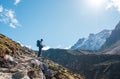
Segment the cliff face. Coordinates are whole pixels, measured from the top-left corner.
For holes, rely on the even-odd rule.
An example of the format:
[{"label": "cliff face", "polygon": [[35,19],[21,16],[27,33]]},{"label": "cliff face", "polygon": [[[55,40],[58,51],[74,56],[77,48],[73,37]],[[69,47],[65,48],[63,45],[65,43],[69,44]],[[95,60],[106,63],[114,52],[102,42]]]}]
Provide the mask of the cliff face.
[{"label": "cliff face", "polygon": [[0,79],[85,79],[79,75],[72,72],[58,64],[50,60],[40,57],[36,57],[36,53],[32,50],[26,47],[22,47],[19,43],[17,43],[11,39],[10,39],[7,37],[1,34],[0,35]]},{"label": "cliff face", "polygon": [[101,49],[103,53],[110,54],[119,54],[120,56],[120,51],[119,53],[120,49],[120,21],[116,26],[114,30],[112,32],[109,38],[108,37],[105,43],[102,47],[102,49]]},{"label": "cliff face", "polygon": [[120,40],[120,21],[116,26],[114,30],[112,32],[109,38],[108,37],[104,45],[102,46],[106,48],[106,47],[110,47],[111,46]]}]

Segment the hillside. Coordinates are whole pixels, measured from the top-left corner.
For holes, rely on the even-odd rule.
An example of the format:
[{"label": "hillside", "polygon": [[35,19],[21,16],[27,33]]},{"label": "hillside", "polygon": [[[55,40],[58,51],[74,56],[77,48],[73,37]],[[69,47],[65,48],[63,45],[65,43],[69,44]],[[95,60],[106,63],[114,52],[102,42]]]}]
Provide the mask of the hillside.
[{"label": "hillside", "polygon": [[11,39],[10,39],[7,37],[1,34],[0,35],[0,79],[85,79],[79,75],[72,72],[58,64],[50,60],[40,57],[38,58],[33,50],[30,49],[25,47],[20,47],[22,46],[18,43],[17,43]]},{"label": "hillside", "polygon": [[[56,62],[69,69],[74,72],[82,75],[85,76],[85,79],[120,79],[120,67],[119,69],[120,63],[120,55],[115,55],[99,54],[85,54],[81,52],[78,51],[77,53],[77,51],[73,52],[75,51],[72,52],[71,50],[55,49],[50,49],[46,51],[43,54],[43,56],[52,60],[55,62]],[[81,53],[82,53],[83,54],[79,54]]]}]

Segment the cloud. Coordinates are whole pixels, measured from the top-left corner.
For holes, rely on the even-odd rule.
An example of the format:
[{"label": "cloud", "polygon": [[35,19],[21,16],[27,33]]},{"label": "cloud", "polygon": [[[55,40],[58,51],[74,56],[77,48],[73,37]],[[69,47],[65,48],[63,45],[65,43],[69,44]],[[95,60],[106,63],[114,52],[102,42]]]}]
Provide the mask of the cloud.
[{"label": "cloud", "polygon": [[23,48],[24,45],[19,41],[16,42],[19,43]]},{"label": "cloud", "polygon": [[60,43],[57,47],[56,45],[56,48],[62,48],[62,45]]},{"label": "cloud", "polygon": [[72,47],[70,46],[67,47],[63,49],[70,49]]},{"label": "cloud", "polygon": [[30,45],[26,45],[24,46],[30,49],[33,47]]},{"label": "cloud", "polygon": [[20,0],[15,0],[14,5],[18,5],[16,4],[20,3]]},{"label": "cloud", "polygon": [[13,10],[7,10],[6,16],[7,16],[8,19],[9,17],[9,23],[10,27],[15,28],[17,28],[15,27],[21,25],[19,24],[17,19],[15,18],[15,14]]},{"label": "cloud", "polygon": [[[15,11],[9,8],[2,7],[6,5],[0,5],[0,22],[4,23],[9,25],[10,27],[15,28],[18,26],[21,26],[17,19],[16,20]],[[21,0],[15,0],[14,3],[14,5],[18,5],[16,4],[20,3]]]},{"label": "cloud", "polygon": [[15,12],[13,10],[4,8],[4,7],[0,5],[0,22],[2,22],[8,24],[9,24],[10,27],[15,28],[18,26],[20,26],[19,22],[18,21],[15,16]]},{"label": "cloud", "polygon": [[120,13],[120,0],[109,0],[108,4],[106,8],[107,9],[109,9],[113,7],[116,8]]},{"label": "cloud", "polygon": [[3,12],[3,8],[4,7],[0,6],[0,13]]},{"label": "cloud", "polygon": [[50,46],[45,46],[45,48],[44,46],[42,50],[47,50],[51,48]]},{"label": "cloud", "polygon": [[24,45],[19,41],[16,42],[19,43],[22,47],[26,47],[30,49],[33,47],[30,45]]}]

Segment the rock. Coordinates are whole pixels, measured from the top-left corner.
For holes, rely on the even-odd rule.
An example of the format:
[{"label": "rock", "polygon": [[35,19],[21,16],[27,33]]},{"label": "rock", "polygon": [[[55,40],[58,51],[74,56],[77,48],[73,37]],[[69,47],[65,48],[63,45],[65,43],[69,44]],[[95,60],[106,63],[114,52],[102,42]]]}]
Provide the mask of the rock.
[{"label": "rock", "polygon": [[55,72],[52,70],[48,69],[45,73],[45,75],[47,79],[51,79],[53,76],[54,78]]},{"label": "rock", "polygon": [[30,71],[26,74],[28,75],[30,79],[34,79],[32,78],[36,77],[36,75],[34,71]]},{"label": "rock", "polygon": [[32,70],[28,72],[27,75],[28,75],[30,79],[45,79],[44,75],[41,70],[37,71],[38,70]]},{"label": "rock", "polygon": [[15,60],[13,57],[7,54],[6,54],[4,58],[4,65],[5,63],[7,67],[13,67],[19,63],[16,61]]},{"label": "rock", "polygon": [[26,74],[22,79],[30,79]]},{"label": "rock", "polygon": [[46,63],[42,63],[42,66],[41,64],[40,68],[43,72],[44,74],[46,72],[49,67],[50,66]]},{"label": "rock", "polygon": [[40,62],[40,61],[36,59],[32,59],[31,62],[31,66],[33,67],[37,66],[38,68],[41,64],[42,66],[42,62]]},{"label": "rock", "polygon": [[22,71],[26,69],[25,68],[24,65],[20,64],[16,66],[16,68],[18,71]]},{"label": "rock", "polygon": [[12,75],[12,79],[20,79],[24,77],[24,73],[22,72],[18,72]]},{"label": "rock", "polygon": [[5,60],[13,62],[14,61],[13,57],[9,55],[5,55],[4,59],[5,57]]},{"label": "rock", "polygon": [[16,73],[18,70],[14,68],[11,68],[9,71],[9,72],[14,73]]},{"label": "rock", "polygon": [[12,79],[12,74],[10,73],[4,73],[0,72],[0,79]]}]

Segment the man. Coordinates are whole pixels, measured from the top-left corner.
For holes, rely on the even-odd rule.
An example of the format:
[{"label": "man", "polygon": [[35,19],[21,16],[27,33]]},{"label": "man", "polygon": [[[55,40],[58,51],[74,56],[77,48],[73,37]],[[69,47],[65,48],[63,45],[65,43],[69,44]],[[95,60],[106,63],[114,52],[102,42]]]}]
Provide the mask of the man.
[{"label": "man", "polygon": [[38,56],[39,58],[41,56],[41,52],[43,47],[42,41],[43,43],[43,39],[39,40],[37,40],[37,47],[39,47]]}]

